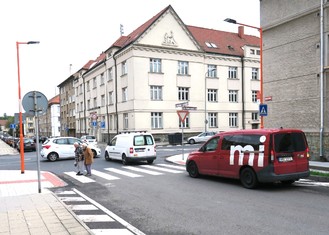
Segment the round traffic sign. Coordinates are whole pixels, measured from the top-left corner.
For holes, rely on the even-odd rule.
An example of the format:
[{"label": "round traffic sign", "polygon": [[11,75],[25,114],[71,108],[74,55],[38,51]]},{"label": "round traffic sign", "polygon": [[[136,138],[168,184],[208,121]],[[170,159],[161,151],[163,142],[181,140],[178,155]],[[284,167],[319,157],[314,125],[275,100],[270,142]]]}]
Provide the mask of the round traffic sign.
[{"label": "round traffic sign", "polygon": [[46,97],[43,93],[36,91],[30,91],[24,95],[22,102],[22,105],[24,109],[26,112],[27,113],[34,115],[37,113],[38,114],[42,114],[46,112],[48,107],[48,101]]}]

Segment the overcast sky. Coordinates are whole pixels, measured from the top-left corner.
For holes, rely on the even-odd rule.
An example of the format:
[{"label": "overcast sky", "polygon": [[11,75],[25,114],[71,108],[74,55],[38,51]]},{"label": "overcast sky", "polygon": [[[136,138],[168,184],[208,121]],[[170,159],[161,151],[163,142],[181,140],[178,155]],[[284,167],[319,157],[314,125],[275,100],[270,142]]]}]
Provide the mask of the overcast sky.
[{"label": "overcast sky", "polygon": [[[49,100],[59,93],[57,86],[91,59],[94,59],[116,41],[120,35],[120,24],[124,25],[124,36],[128,34],[169,5],[171,5],[184,23],[190,25],[219,30],[237,32],[237,26],[222,21],[226,18],[233,18],[239,22],[259,27],[259,0],[197,0],[193,1],[181,0],[127,0],[123,1],[101,0],[5,0],[0,2],[0,27],[1,31],[0,52],[1,79],[0,98],[0,116],[6,115],[12,115],[19,112],[18,97],[18,78],[16,42],[40,41],[40,44],[26,45],[19,45],[19,52],[21,88],[21,95],[22,99],[28,91],[38,91],[44,94]],[[245,29],[245,33],[259,36],[258,32],[253,29]]]}]

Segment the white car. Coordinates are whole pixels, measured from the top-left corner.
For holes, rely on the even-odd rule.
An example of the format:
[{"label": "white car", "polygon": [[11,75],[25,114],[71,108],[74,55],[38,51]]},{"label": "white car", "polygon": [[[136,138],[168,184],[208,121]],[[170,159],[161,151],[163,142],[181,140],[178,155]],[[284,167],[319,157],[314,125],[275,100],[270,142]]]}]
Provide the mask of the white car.
[{"label": "white car", "polygon": [[190,144],[192,144],[204,142],[208,141],[210,138],[216,134],[216,132],[209,131],[207,132],[203,132],[196,136],[191,136],[193,137],[188,138],[187,142]]},{"label": "white car", "polygon": [[[55,138],[50,138],[45,141],[42,145],[42,148],[40,152],[42,158],[46,158],[50,161],[52,162],[58,160],[56,159],[73,158],[75,157],[74,149],[75,151],[74,143],[77,142],[81,144],[83,143],[79,138],[71,137],[57,137]],[[94,145],[89,145],[94,155],[94,157],[100,156],[101,154],[101,150],[97,146],[93,144]]]},{"label": "white car", "polygon": [[97,141],[95,136],[91,135],[82,135],[80,139],[84,142],[91,144],[97,144]]}]

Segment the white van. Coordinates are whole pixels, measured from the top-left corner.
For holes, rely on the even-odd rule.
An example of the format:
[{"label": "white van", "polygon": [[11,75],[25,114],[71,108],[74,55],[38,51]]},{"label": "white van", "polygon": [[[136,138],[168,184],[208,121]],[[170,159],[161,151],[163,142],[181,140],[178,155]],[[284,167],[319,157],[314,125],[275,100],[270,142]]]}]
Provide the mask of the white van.
[{"label": "white van", "polygon": [[116,135],[108,144],[105,150],[105,159],[109,161],[113,159],[122,161],[123,165],[125,165],[130,162],[146,161],[151,165],[156,158],[156,147],[154,139],[152,134],[144,132],[134,132],[132,133],[124,133]]}]

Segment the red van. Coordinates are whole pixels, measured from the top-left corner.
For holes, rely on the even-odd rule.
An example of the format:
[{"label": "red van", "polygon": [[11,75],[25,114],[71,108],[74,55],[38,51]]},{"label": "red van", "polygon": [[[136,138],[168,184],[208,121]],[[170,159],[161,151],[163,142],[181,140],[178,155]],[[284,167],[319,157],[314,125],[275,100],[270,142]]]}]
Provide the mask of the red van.
[{"label": "red van", "polygon": [[281,129],[257,129],[222,132],[209,139],[199,150],[189,154],[186,164],[186,169],[191,177],[197,177],[200,175],[210,175],[240,179],[243,186],[247,188],[254,188],[260,183],[281,181],[282,183],[291,184],[301,178],[309,176],[309,150],[305,134],[300,130],[279,128]]}]

